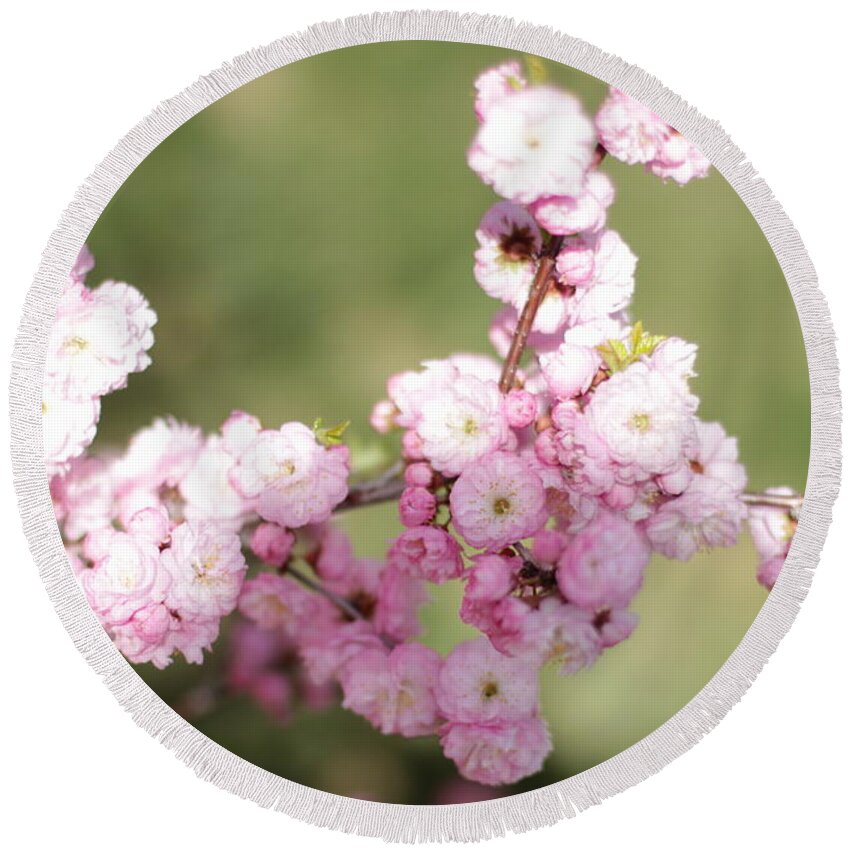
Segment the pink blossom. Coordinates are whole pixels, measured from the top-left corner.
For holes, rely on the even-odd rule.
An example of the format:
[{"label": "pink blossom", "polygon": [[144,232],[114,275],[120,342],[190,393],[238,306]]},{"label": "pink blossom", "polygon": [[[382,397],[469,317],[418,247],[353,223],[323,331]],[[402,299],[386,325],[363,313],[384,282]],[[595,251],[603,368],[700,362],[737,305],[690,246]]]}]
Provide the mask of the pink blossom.
[{"label": "pink blossom", "polygon": [[739,500],[739,494],[718,480],[697,475],[682,494],[661,505],[656,513],[646,520],[646,532],[654,549],[669,558],[686,561],[699,551],[719,546],[731,546],[736,543],[742,523],[747,514],[746,506]]},{"label": "pink blossom", "polygon": [[272,523],[260,523],[255,529],[251,537],[250,545],[253,553],[265,563],[275,567],[282,567],[288,559],[292,550],[295,540],[294,535],[282,527]]},{"label": "pink blossom", "polygon": [[203,664],[203,651],[210,651],[219,634],[220,621],[218,617],[196,619],[183,618],[179,620],[172,619],[172,627],[167,639],[171,647],[170,656],[175,652],[181,653],[187,662],[193,664]]},{"label": "pink blossom", "polygon": [[94,258],[87,245],[83,244],[69,274],[69,282],[73,284],[84,284],[88,273],[94,268],[95,264]]},{"label": "pink blossom", "polygon": [[246,500],[232,484],[229,474],[234,462],[232,455],[225,449],[221,437],[215,435],[208,437],[194,464],[179,483],[180,494],[186,502],[184,510],[186,518],[193,520],[208,520],[234,531],[239,530],[253,507],[251,500]]},{"label": "pink blossom", "polygon": [[[796,527],[796,522],[790,515],[787,509],[763,505],[753,505],[749,507],[748,520],[751,535],[761,561],[757,576],[758,582],[768,589],[772,589],[788,554]],[[787,487],[773,487],[764,491],[769,495],[792,495],[793,491]]]},{"label": "pink blossom", "polygon": [[592,169],[587,175],[583,188],[577,196],[543,196],[530,206],[530,210],[539,225],[550,233],[558,235],[569,235],[601,229],[605,224],[608,208],[614,200],[615,192],[610,178],[606,174]]},{"label": "pink blossom", "polygon": [[105,528],[111,524],[114,513],[114,492],[110,463],[99,457],[85,455],[72,462],[65,476],[55,476],[50,483],[57,519],[61,524],[64,540],[77,541],[90,532]]},{"label": "pink blossom", "polygon": [[485,724],[450,722],[441,729],[441,744],[445,755],[457,765],[459,773],[467,779],[487,785],[501,785],[513,783],[542,769],[546,757],[552,748],[551,739],[545,722],[540,717],[531,717],[516,721]]},{"label": "pink blossom", "polygon": [[537,223],[525,208],[509,201],[502,201],[493,206],[484,216],[476,233],[479,246],[475,253],[475,276],[484,291],[492,297],[510,304],[520,304],[524,302],[536,271],[537,261],[542,245],[542,237]]},{"label": "pink blossom", "polygon": [[600,496],[615,486],[618,469],[616,462],[612,457],[607,444],[596,430],[586,414],[573,402],[563,402],[553,407],[551,415],[554,427],[554,445],[559,461],[569,472],[571,484],[577,491],[590,496]]},{"label": "pink blossom", "polygon": [[476,92],[475,112],[479,121],[484,120],[490,106],[503,97],[526,87],[527,83],[521,69],[520,62],[510,61],[491,68],[479,75],[474,84]]},{"label": "pink blossom", "polygon": [[336,678],[341,670],[350,659],[366,649],[386,650],[384,646],[371,623],[361,620],[355,620],[348,622],[327,623],[321,629],[299,637],[299,650],[309,678],[316,685],[324,684]]},{"label": "pink blossom", "polygon": [[253,622],[236,620],[229,634],[227,649],[226,681],[229,688],[237,692],[250,692],[255,681],[265,672],[276,667],[280,667],[293,650],[293,644],[289,637],[277,630],[261,628]]},{"label": "pink blossom", "polygon": [[453,522],[457,530],[470,546],[483,549],[497,550],[517,541],[532,536],[543,526],[547,519],[545,492],[540,478],[523,459],[506,452],[493,452],[465,470],[454,484],[450,497]]},{"label": "pink blossom", "polygon": [[636,362],[623,371],[616,373],[597,387],[585,412],[586,423],[604,444],[610,457],[617,465],[617,476],[623,483],[634,483],[654,476],[673,473],[684,464],[696,446],[696,426],[691,407],[673,379],[643,362]]},{"label": "pink blossom", "polygon": [[204,441],[201,429],[170,419],[156,419],[152,425],[139,431],[134,434],[124,455],[115,462],[113,472],[122,518],[125,522],[138,510],[159,504],[159,492],[161,488],[177,488],[195,464],[204,446]]},{"label": "pink blossom", "polygon": [[45,460],[48,476],[65,473],[71,461],[80,456],[93,440],[96,432],[101,407],[99,398],[91,397],[75,400],[70,400],[64,397],[62,389],[55,381],[46,380],[43,387],[42,406],[42,432]]},{"label": "pink blossom", "polygon": [[404,433],[402,439],[402,456],[405,461],[414,462],[425,460],[422,440],[416,431],[410,430]]},{"label": "pink blossom", "polygon": [[693,179],[706,177],[710,171],[711,163],[697,148],[680,134],[673,130],[669,138],[662,144],[653,160],[647,164],[647,168],[650,172],[663,179],[672,179],[681,186]]},{"label": "pink blossom", "polygon": [[551,565],[556,564],[569,541],[569,537],[559,530],[553,529],[542,529],[534,538],[531,551],[534,559],[539,563]]},{"label": "pink blossom", "polygon": [[135,612],[150,605],[163,602],[171,582],[170,574],[162,568],[158,544],[148,539],[111,528],[106,528],[88,535],[85,542],[85,553],[94,566],[82,574],[82,582],[89,604],[106,624],[115,625],[127,622]]},{"label": "pink blossom", "polygon": [[502,402],[508,423],[513,428],[522,429],[532,424],[537,416],[537,401],[534,395],[526,390],[516,388],[509,391]]},{"label": "pink blossom", "polygon": [[439,393],[431,398],[423,409],[421,421],[417,424],[417,432],[422,440],[422,452],[436,470],[451,476],[457,475],[488,453],[505,445],[509,438],[509,427],[502,408],[502,396],[495,381],[484,381],[471,374],[462,374],[449,384],[442,387]]},{"label": "pink blossom", "polygon": [[168,640],[175,618],[163,602],[156,602],[137,609],[126,622],[112,626],[110,630],[112,638],[118,648],[130,662],[135,664],[152,663],[160,669],[169,666],[174,647]]},{"label": "pink blossom", "polygon": [[543,196],[559,195],[576,196],[582,189],[586,174],[594,161],[596,137],[592,123],[584,114],[580,103],[575,97],[553,87],[536,86],[523,89],[497,100],[490,105],[468,154],[468,161],[471,168],[500,195],[520,203],[529,203]]},{"label": "pink blossom", "polygon": [[551,393],[555,398],[562,399],[574,398],[587,392],[601,364],[601,359],[598,352],[592,348],[565,342],[554,353],[542,355],[540,359],[541,370]]},{"label": "pink blossom", "polygon": [[437,691],[437,701],[442,715],[451,721],[465,723],[515,722],[536,715],[538,707],[538,682],[537,669],[520,659],[511,658],[497,651],[486,638],[481,637],[457,645],[446,659],[440,672]]},{"label": "pink blossom", "polygon": [[394,641],[400,642],[416,636],[421,632],[421,625],[419,621],[419,609],[428,601],[429,597],[424,581],[404,573],[390,564],[381,573],[372,619],[375,630],[380,634]]},{"label": "pink blossom", "polygon": [[268,671],[259,675],[252,684],[250,694],[261,708],[269,715],[280,723],[285,723],[291,718],[294,698],[294,690],[290,679],[285,675],[277,671]]},{"label": "pink blossom", "polygon": [[[748,512],[748,523],[753,542],[761,559],[765,561],[778,556],[785,557],[789,551],[796,525],[785,508],[762,505],[751,505]],[[786,487],[772,487],[765,491],[766,495],[788,496],[793,494],[793,489]]]},{"label": "pink blossom", "polygon": [[299,585],[293,579],[270,573],[261,573],[254,578],[246,580],[242,585],[238,600],[238,607],[241,614],[256,624],[260,629],[278,631],[292,638],[303,638],[306,633],[320,629],[322,624],[331,621],[337,614],[328,601]]},{"label": "pink blossom", "polygon": [[238,534],[222,529],[213,523],[188,521],[177,526],[172,533],[171,546],[162,553],[162,565],[172,578],[166,600],[170,608],[193,618],[220,618],[234,610],[247,568]]},{"label": "pink blossom", "polygon": [[677,337],[670,337],[660,342],[648,360],[648,364],[653,370],[661,372],[670,380],[677,385],[695,411],[699,400],[689,395],[688,380],[696,375],[695,370],[695,363],[697,352],[697,346]]},{"label": "pink blossom", "polygon": [[617,610],[607,610],[597,613],[594,624],[598,632],[603,649],[614,646],[630,637],[637,625],[639,620],[638,615],[631,611],[623,609]]},{"label": "pink blossom", "polygon": [[399,645],[392,650],[367,649],[352,657],[341,671],[340,678],[344,696],[343,706],[365,717],[373,726],[384,734],[398,734],[404,737],[416,737],[436,733],[440,721],[434,692],[441,663],[439,655],[433,650],[416,643]]},{"label": "pink blossom", "polygon": [[417,462],[409,464],[405,467],[404,474],[405,483],[410,487],[422,487],[427,488],[431,487],[434,477],[433,471],[429,464],[422,462]]},{"label": "pink blossom", "polygon": [[594,664],[602,649],[601,638],[594,625],[594,614],[573,604],[566,604],[554,596],[543,599],[537,609],[529,609],[529,613],[522,619],[513,635],[498,648],[537,667],[550,662],[556,662],[562,675],[570,675]]},{"label": "pink blossom", "polygon": [[645,534],[633,523],[611,511],[601,510],[591,522],[568,543],[558,563],[557,578],[559,588],[566,598],[583,608],[594,610],[602,608],[626,608],[642,585],[644,570],[650,561],[650,547]]},{"label": "pink blossom", "polygon": [[404,428],[415,428],[421,418],[424,407],[440,394],[443,388],[457,377],[459,371],[447,360],[434,360],[423,363],[423,370],[419,372],[409,371],[395,374],[387,380],[387,391],[389,398],[397,411],[394,424]]},{"label": "pink blossom", "polygon": [[738,461],[738,446],[736,438],[727,436],[724,427],[719,423],[708,423],[697,421],[696,425],[697,437],[697,451],[691,459],[691,467],[697,473],[720,481],[736,492],[743,492],[747,482],[746,470]]},{"label": "pink blossom", "polygon": [[757,575],[757,579],[759,583],[769,590],[774,587],[786,559],[785,556],[775,556],[761,562]]},{"label": "pink blossom", "polygon": [[147,352],[154,342],[152,328],[156,322],[156,315],[139,291],[127,284],[107,281],[94,290],[87,289],[81,284],[72,284],[63,292],[49,336],[45,372],[47,379],[60,385],[65,397],[80,401],[104,395],[126,386],[128,373],[143,371],[152,362]]},{"label": "pink blossom", "polygon": [[243,411],[232,411],[230,415],[221,426],[222,441],[221,446],[228,454],[235,458],[243,452],[256,441],[262,429],[260,422],[257,418]]},{"label": "pink blossom", "polygon": [[433,526],[423,526],[406,530],[393,541],[388,554],[388,563],[407,575],[440,584],[462,575],[464,567],[460,548],[456,540],[444,529]]},{"label": "pink blossom", "polygon": [[710,168],[710,162],[699,150],[653,112],[623,92],[612,88],[596,117],[596,125],[601,143],[612,156],[630,164],[643,163],[648,171],[664,179],[671,178],[682,186],[694,178],[706,177]]},{"label": "pink blossom", "polygon": [[330,523],[321,528],[318,554],[315,560],[316,570],[319,576],[329,589],[347,596],[355,590],[352,579],[356,569],[356,560],[351,542],[347,533],[337,526]]},{"label": "pink blossom", "polygon": [[661,147],[670,136],[671,128],[657,115],[637,101],[618,89],[612,88],[596,115],[596,126],[601,143],[610,155],[628,164],[647,163],[656,158]]},{"label": "pink blossom", "polygon": [[423,487],[406,487],[402,493],[399,502],[399,513],[402,524],[409,528],[423,525],[428,522],[434,517],[436,510],[436,500],[434,495]]},{"label": "pink blossom", "polygon": [[374,430],[381,434],[388,434],[395,426],[395,417],[399,413],[393,402],[387,399],[383,399],[378,401],[373,407],[370,417],[370,423]]},{"label": "pink blossom", "polygon": [[507,558],[501,555],[489,554],[476,556],[473,567],[468,573],[465,588],[464,599],[476,602],[496,602],[509,594],[514,587],[515,582],[514,578],[517,570],[521,565],[521,560],[517,558]]},{"label": "pink blossom", "polygon": [[318,444],[312,431],[300,422],[284,423],[278,431],[264,430],[242,451],[230,472],[230,482],[245,499],[257,499],[257,512],[263,519],[291,528],[326,521],[333,510],[347,495],[347,480],[349,469],[349,455],[346,446],[324,447]]},{"label": "pink blossom", "polygon": [[618,233],[611,230],[603,230],[596,233],[584,235],[568,240],[557,257],[556,266],[562,286],[574,291],[573,296],[564,300],[569,325],[577,325],[608,317],[621,311],[630,303],[634,290],[637,258]]}]

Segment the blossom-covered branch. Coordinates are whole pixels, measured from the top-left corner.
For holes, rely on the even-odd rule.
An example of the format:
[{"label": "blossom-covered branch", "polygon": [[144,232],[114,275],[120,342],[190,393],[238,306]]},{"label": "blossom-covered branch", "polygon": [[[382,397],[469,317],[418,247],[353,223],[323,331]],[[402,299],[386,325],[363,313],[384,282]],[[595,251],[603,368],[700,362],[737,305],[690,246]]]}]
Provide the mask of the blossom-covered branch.
[{"label": "blossom-covered branch", "polygon": [[[538,671],[550,663],[564,676],[592,666],[604,651],[629,638],[639,621],[631,607],[653,553],[684,562],[700,551],[736,544],[746,521],[760,559],[758,581],[772,588],[791,545],[802,497],[785,487],[750,493],[736,442],[719,423],[702,421],[691,385],[698,348],[682,339],[652,335],[630,313],[638,260],[623,238],[606,224],[616,189],[599,166],[605,156],[643,165],[650,173],[682,185],[709,172],[709,161],[673,128],[621,92],[612,89],[592,121],[576,97],[554,86],[529,84],[516,62],[483,72],[475,83],[478,130],[468,152],[469,165],[500,197],[479,223],[473,273],[482,290],[502,304],[489,329],[498,357],[460,353],[390,377],[370,420],[377,432],[400,434],[400,460],[375,480],[353,483],[344,425],[329,429],[290,421],[271,429],[246,412],[234,411],[212,435],[167,417],[136,433],[123,453],[90,453],[104,395],[125,387],[129,375],[148,367],[156,317],[143,295],[126,283],[85,284],[94,260],[84,249],[72,271],[50,337],[43,405],[46,461],[56,513],[74,572],[103,626],[129,661],[165,667],[177,656],[200,664],[218,637],[222,618],[236,615],[220,692],[248,693],[278,720],[288,717],[296,703],[312,709],[336,699],[384,733],[408,737],[434,735],[464,777],[490,785],[511,783],[540,770],[552,744],[538,699]],[[419,609],[428,602],[430,585],[463,582],[458,618],[480,632],[444,657],[420,642]],[[401,526],[381,559],[360,557],[333,517],[342,511],[397,500]]]}]

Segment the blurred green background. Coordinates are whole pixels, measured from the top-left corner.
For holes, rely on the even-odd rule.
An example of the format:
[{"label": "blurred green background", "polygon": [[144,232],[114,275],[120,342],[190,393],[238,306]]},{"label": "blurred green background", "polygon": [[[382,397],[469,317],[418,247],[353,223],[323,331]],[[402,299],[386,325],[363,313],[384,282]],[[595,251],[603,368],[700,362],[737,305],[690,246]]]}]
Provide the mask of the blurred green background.
[{"label": "blurred green background", "polygon": [[[156,416],[173,415],[214,430],[233,408],[251,410],[270,428],[288,420],[351,421],[348,440],[362,469],[390,461],[396,441],[372,434],[367,417],[389,374],[459,350],[490,352],[486,329],[496,306],[476,285],[471,272],[477,222],[495,198],[467,167],[464,154],[476,128],[472,82],[480,70],[518,54],[501,49],[435,42],[397,42],[344,49],[296,63],[255,81],[209,107],[163,142],[124,184],[93,229],[89,242],[98,263],[88,282],[111,277],[130,281],[145,294],[159,315],[152,368],[131,378],[129,388],[106,398],[96,447],[119,445]],[[809,392],[807,367],[796,311],[777,261],[744,204],[718,173],[680,189],[608,158],[603,165],[618,189],[608,220],[639,257],[633,313],[652,333],[675,334],[700,344],[695,389],[702,399],[701,415],[737,435],[753,489],[782,484],[804,489],[809,451]],[[734,549],[703,555],[686,564],[655,560],[635,604],[642,621],[632,639],[607,652],[594,668],[569,679],[544,672],[543,703],[556,745],[544,772],[511,790],[526,790],[571,776],[610,757],[654,730],[693,697],[737,646],[767,595],[755,582],[756,558],[748,538]],[[380,736],[364,721],[339,709],[298,714],[291,726],[280,728],[243,699],[225,698],[191,716],[200,730],[240,755],[287,778],[336,793],[402,803],[435,803],[455,772],[432,740],[407,741]],[[138,670],[156,691],[181,711],[219,674],[220,652],[198,669],[177,661],[168,671]],[[445,652],[468,632],[456,618],[460,587],[442,587],[425,613],[427,643]],[[363,555],[381,555],[387,539],[400,530],[392,505],[347,515],[344,521]],[[603,83],[564,66],[544,63],[550,80],[576,92],[591,114],[606,94]]]}]

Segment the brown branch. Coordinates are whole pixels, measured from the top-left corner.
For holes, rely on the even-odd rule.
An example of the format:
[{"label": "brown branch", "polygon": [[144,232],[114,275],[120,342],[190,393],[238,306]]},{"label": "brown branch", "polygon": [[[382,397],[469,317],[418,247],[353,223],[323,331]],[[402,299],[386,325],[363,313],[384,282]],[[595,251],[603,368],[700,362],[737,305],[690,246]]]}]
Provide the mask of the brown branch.
[{"label": "brown branch", "polygon": [[774,494],[754,492],[746,492],[741,495],[741,500],[747,505],[784,508],[791,512],[798,511],[802,505],[804,496],[796,493],[788,495]]},{"label": "brown branch", "polygon": [[507,393],[513,388],[517,371],[539,308],[548,290],[550,283],[550,277],[555,265],[555,261],[564,241],[564,236],[553,236],[541,256],[535,276],[530,288],[528,298],[520,315],[503,368],[499,384],[502,393]]},{"label": "brown branch", "polygon": [[284,574],[290,576],[309,589],[323,596],[331,602],[345,614],[352,619],[366,620],[367,618],[351,603],[346,599],[331,591],[326,588],[320,583],[290,564],[286,566]]},{"label": "brown branch", "polygon": [[[324,597],[337,607],[341,612],[353,620],[360,620],[366,622],[370,622],[366,616],[354,605],[350,601],[328,589],[293,565],[287,564],[284,574],[289,576],[311,590]],[[394,649],[395,643],[385,636],[378,634],[379,638],[388,649]]]},{"label": "brown branch", "polygon": [[390,467],[383,473],[374,479],[353,485],[349,489],[348,496],[337,506],[335,513],[358,507],[368,506],[398,499],[403,491],[405,486],[403,475],[404,464],[400,462]]}]

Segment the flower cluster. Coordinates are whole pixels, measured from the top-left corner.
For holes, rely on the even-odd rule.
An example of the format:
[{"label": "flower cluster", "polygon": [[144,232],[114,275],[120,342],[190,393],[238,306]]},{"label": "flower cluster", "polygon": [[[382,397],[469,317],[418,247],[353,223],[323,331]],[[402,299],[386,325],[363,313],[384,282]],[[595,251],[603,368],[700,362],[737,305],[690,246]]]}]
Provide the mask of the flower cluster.
[{"label": "flower cluster", "polygon": [[80,456],[93,440],[100,414],[100,397],[126,386],[129,373],[143,371],[151,362],[148,352],[153,343],[152,329],[157,318],[145,299],[134,287],[122,282],[106,281],[93,290],[86,287],[86,277],[94,266],[94,259],[85,246],[77,258],[60,299],[48,342],[42,402],[44,448],[48,474],[63,472],[71,460]]},{"label": "flower cluster", "polygon": [[[593,121],[571,93],[527,82],[518,63],[510,62],[482,73],[475,85],[479,128],[467,155],[471,168],[501,196],[479,223],[473,272],[483,291],[500,303],[489,334],[499,360],[480,354],[457,354],[390,377],[386,397],[375,405],[370,422],[379,433],[400,432],[401,463],[378,481],[354,483],[343,430],[290,422],[271,430],[248,413],[234,412],[215,434],[164,418],[135,434],[121,455],[83,454],[94,434],[101,396],[125,385],[129,373],[146,368],[155,316],[135,288],[111,282],[89,291],[83,281],[93,262],[85,250],[74,267],[53,328],[45,381],[45,451],[55,509],[73,568],[95,613],[128,660],[165,667],[177,653],[196,664],[217,638],[222,618],[237,612],[221,689],[249,696],[280,722],[291,716],[296,704],[319,708],[335,698],[387,736],[435,736],[464,778],[489,785],[511,784],[540,770],[552,746],[538,691],[539,671],[548,664],[567,677],[592,666],[604,651],[629,638],[639,621],[631,606],[653,554],[685,562],[701,551],[736,544],[747,518],[761,562],[758,581],[772,588],[789,548],[797,517],[782,501],[797,498],[785,488],[749,495],[736,441],[719,423],[702,421],[692,387],[697,347],[681,339],[653,336],[629,315],[638,259],[606,219],[616,191],[600,165],[608,154],[681,184],[708,174],[708,161],[673,128],[620,91],[612,90]],[[429,584],[463,582],[459,619],[481,633],[442,656],[416,639]],[[347,535],[331,521],[335,510],[396,498],[401,527],[380,559],[358,557]]]}]

